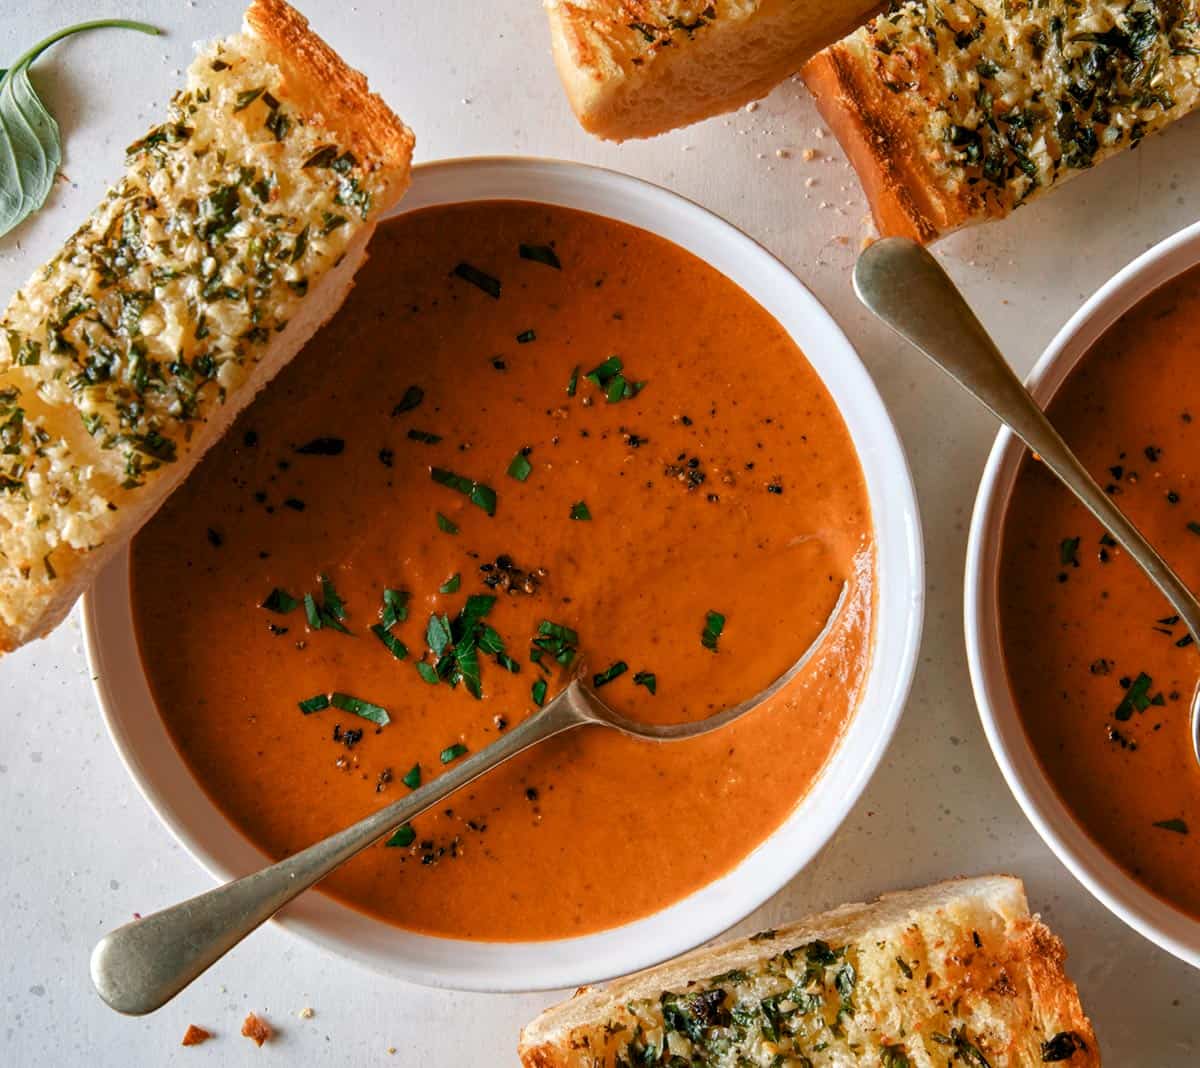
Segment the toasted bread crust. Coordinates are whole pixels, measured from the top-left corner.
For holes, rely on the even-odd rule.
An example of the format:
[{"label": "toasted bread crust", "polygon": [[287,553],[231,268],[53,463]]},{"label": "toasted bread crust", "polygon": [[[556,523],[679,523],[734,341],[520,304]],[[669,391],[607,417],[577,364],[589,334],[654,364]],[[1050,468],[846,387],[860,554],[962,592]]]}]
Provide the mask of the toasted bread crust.
[{"label": "toasted bread crust", "polygon": [[[0,493],[0,651],[9,651],[55,627],[98,572],[151,516],[252,398],[342,304],[378,219],[394,204],[408,184],[412,134],[283,0],[255,0],[246,16],[246,33],[209,46],[191,65],[188,88],[175,95],[168,120],[129,148],[126,173],[64,246],[11,300],[0,325],[0,409],[16,444],[5,454]],[[253,287],[244,278],[251,244],[256,267]]]},{"label": "toasted bread crust", "polygon": [[399,196],[408,183],[408,168],[414,145],[413,134],[377,93],[370,92],[366,75],[349,66],[317,35],[310,30],[308,20],[283,0],[254,0],[244,15],[246,30],[270,45],[283,69],[293,80],[291,87],[295,99],[341,133],[355,151],[386,166],[401,169]]},{"label": "toasted bread crust", "polygon": [[707,4],[674,0],[544,0],[550,25],[552,50],[567,96],[580,123],[589,132],[610,140],[650,137],[741,106],[760,97],[797,70],[813,53],[854,28],[880,7],[878,0],[839,0],[821,5],[798,4],[788,0],[717,0]]},{"label": "toasted bread crust", "polygon": [[[853,1065],[903,1064],[923,1068],[951,1058],[1003,1068],[1032,1068],[1047,1060],[1079,1068],[1101,1064],[1095,1036],[1064,968],[1065,952],[1060,941],[1030,914],[1019,879],[994,876],[952,881],[919,890],[885,895],[872,905],[847,905],[759,936],[701,950],[598,989],[584,988],[571,1000],[549,1009],[523,1031],[519,1051],[524,1068],[614,1068],[668,1047],[681,1063],[768,1066],[780,1063],[811,1063],[817,1068],[848,1068]],[[849,986],[839,974],[830,988],[830,975],[849,967]],[[689,1004],[701,1006],[689,1019]]]}]

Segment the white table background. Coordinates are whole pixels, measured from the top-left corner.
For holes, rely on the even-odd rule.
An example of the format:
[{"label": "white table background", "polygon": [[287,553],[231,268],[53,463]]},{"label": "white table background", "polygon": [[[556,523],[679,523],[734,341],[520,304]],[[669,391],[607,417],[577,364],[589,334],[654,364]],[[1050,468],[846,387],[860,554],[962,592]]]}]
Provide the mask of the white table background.
[{"label": "white table background", "polygon": [[[819,860],[737,930],[746,931],[841,902],[964,873],[1011,872],[1024,877],[1032,904],[1067,941],[1070,964],[1110,1065],[1183,1066],[1200,1062],[1200,975],[1140,938],[1094,902],[1047,850],[1012,800],[987,748],[971,697],[963,649],[961,590],[967,523],[994,424],[932,368],[869,321],[850,293],[850,270],[865,227],[865,202],[834,140],[824,133],[802,85],[788,82],[752,112],[739,112],[650,142],[613,146],[593,141],[576,126],[558,87],[538,0],[335,3],[331,0],[299,0],[315,28],[360,69],[417,132],[419,160],[492,153],[553,156],[610,166],[668,186],[734,222],[782,257],[828,306],[860,350],[898,425],[919,487],[928,560],[928,611],[917,681],[895,741],[863,798]],[[90,948],[105,929],[207,888],[211,881],[172,839],[137,793],[105,734],[90,686],[74,616],[49,639],[6,658],[0,666],[0,1045],[1,1065],[347,1064],[512,1065],[518,1029],[555,995],[489,996],[429,990],[384,979],[267,927],[167,1007],[148,1019],[119,1018],[95,997],[86,972]],[[1196,218],[1200,197],[1200,119],[1193,118],[1012,218],[947,240],[937,251],[1021,373],[1088,294],[1132,257]],[[197,40],[233,32],[240,24],[240,0],[130,0],[98,6],[85,0],[7,0],[0,8],[0,66],[59,26],[104,15],[148,19],[168,31],[158,40],[112,29],[70,39],[42,57],[33,78],[64,129],[64,177],[41,215],[0,241],[0,296],[16,289],[76,225],[120,169],[123,147],[159,119]],[[265,1015],[280,1033],[260,1051],[237,1033],[248,1010]],[[201,1048],[182,1050],[178,1040],[193,1021],[219,1036]]]}]

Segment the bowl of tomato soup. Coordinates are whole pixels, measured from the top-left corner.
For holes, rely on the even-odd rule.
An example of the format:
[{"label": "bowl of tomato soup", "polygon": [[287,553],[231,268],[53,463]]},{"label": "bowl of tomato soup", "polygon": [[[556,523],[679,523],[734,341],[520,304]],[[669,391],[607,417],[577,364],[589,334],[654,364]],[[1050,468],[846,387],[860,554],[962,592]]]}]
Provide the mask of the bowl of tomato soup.
[{"label": "bowl of tomato soup", "polygon": [[[1097,898],[1132,927],[1180,958],[1200,967],[1200,773],[1192,754],[1188,709],[1200,672],[1196,644],[1158,591],[1102,528],[1007,430],[992,449],[974,512],[968,557],[965,610],[970,668],[985,730],[1011,790],[1048,845]],[[1029,387],[1085,465],[1194,590],[1200,583],[1200,227],[1195,225],[1148,251],[1105,285],[1061,331],[1032,371]]]},{"label": "bowl of tomato soup", "polygon": [[240,875],[310,844],[428,780],[532,714],[580,670],[625,714],[661,722],[695,719],[759,691],[805,651],[846,589],[822,652],[774,699],[728,729],[679,745],[650,744],[591,729],[553,740],[503,766],[352,861],[279,916],[282,925],[341,954],[414,982],[484,990],[556,988],[626,972],[687,950],[746,916],[811,860],[850,810],[888,743],[908,688],[919,636],[923,580],[916,504],[900,444],[866,370],[829,316],[790,272],[740,232],[688,201],[629,177],[564,162],[478,159],[419,166],[401,211],[380,226],[348,302],[255,402],[86,599],[87,648],[109,729],[137,784],[173,833],[217,879]]}]

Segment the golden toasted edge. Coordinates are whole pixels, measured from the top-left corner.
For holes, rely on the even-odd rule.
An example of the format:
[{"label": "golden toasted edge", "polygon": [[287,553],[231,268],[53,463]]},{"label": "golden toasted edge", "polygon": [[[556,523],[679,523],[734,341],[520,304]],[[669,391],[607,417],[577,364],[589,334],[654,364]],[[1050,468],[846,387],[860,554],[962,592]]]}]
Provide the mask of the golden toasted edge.
[{"label": "golden toasted edge", "polygon": [[607,137],[604,112],[607,82],[596,64],[596,57],[579,25],[580,15],[572,6],[559,0],[545,0],[544,7],[550,31],[552,55],[569,103],[580,124],[587,131],[601,137]]},{"label": "golden toasted edge", "polygon": [[1063,942],[1042,923],[1039,916],[1031,916],[1014,940],[1014,957],[1026,964],[1034,1005],[1033,1010],[1039,1023],[1043,1025],[1047,1041],[1060,1032],[1071,1031],[1084,1041],[1085,1049],[1076,1051],[1068,1060],[1071,1068],[1099,1068],[1101,1061],[1099,1048],[1092,1024],[1083,1009],[1075,983],[1067,975],[1065,969],[1067,953]]},{"label": "golden toasted edge", "polygon": [[897,97],[889,94],[886,100],[877,77],[857,58],[853,50],[840,43],[823,50],[802,68],[802,77],[815,98],[817,108],[844,149],[860,180],[881,236],[905,236],[926,244],[970,222],[962,205],[938,194],[936,177],[914,135],[913,122],[897,109]]},{"label": "golden toasted edge", "polygon": [[321,116],[325,124],[337,130],[359,154],[377,163],[397,170],[396,182],[389,185],[393,203],[407,186],[414,141],[412,132],[378,95],[370,92],[366,75],[351,67],[310,28],[307,19],[283,0],[254,0],[244,15],[247,32],[270,45],[277,54],[272,57],[293,82],[288,88],[299,97],[305,109]]}]

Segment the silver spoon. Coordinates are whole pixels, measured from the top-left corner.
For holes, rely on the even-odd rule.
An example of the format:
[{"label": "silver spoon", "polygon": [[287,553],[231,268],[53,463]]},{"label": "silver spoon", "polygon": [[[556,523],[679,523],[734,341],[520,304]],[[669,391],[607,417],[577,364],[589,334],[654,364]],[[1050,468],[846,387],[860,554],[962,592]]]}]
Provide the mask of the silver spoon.
[{"label": "silver spoon", "polygon": [[[1009,427],[1045,464],[1110,533],[1166,597],[1194,639],[1200,639],[1200,602],[1161,556],[1090,475],[1019,380],[954,285],[931,254],[908,238],[887,238],[876,243],[861,254],[854,272],[854,287],[862,303],[891,328],[915,346]],[[1191,701],[1190,722],[1194,756],[1200,762],[1200,684]]]},{"label": "silver spoon", "polygon": [[96,945],[91,958],[91,976],[96,989],[107,1005],[120,1012],[139,1016],[161,1007],[290,901],[364,849],[377,842],[441,800],[521,752],[553,736],[580,726],[602,726],[642,740],[665,742],[695,738],[728,725],[780,691],[805,666],[829,634],[844,603],[847,589],[845,582],[823,628],[801,657],[781,676],[750,699],[695,722],[655,726],[633,721],[606,705],[591,689],[576,678],[544,708],[497,740],[418,789],[347,828],[278,863],[110,932]]}]

